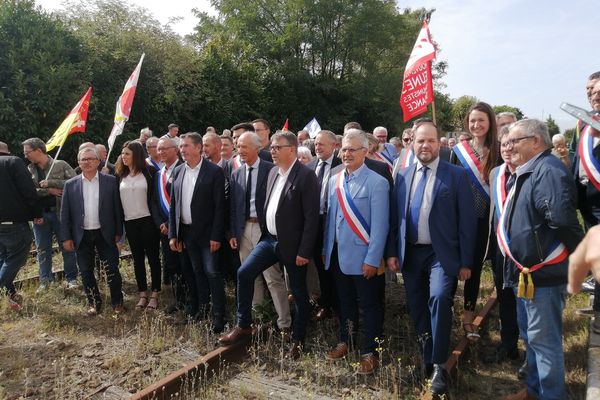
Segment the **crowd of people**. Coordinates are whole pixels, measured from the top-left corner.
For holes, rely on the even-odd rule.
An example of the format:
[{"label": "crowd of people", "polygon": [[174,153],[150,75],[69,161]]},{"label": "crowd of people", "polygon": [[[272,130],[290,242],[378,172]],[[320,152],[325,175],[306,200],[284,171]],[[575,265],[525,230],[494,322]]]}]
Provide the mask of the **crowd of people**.
[{"label": "crowd of people", "polygon": [[[402,277],[409,313],[422,352],[423,370],[435,396],[448,392],[448,378],[444,366],[448,358],[457,283],[464,280],[462,325],[467,338],[476,342],[480,334],[474,320],[483,263],[490,259],[500,306],[501,343],[493,355],[493,362],[519,358],[519,337],[525,343],[525,362],[518,373],[527,386],[509,399],[566,399],[562,335],[562,321],[568,273],[568,259],[585,235],[576,215],[579,208],[588,230],[599,222],[600,210],[600,132],[580,122],[569,153],[564,135],[550,138],[545,123],[534,119],[518,120],[512,112],[495,115],[490,105],[480,101],[470,108],[464,120],[465,131],[446,137],[431,119],[421,118],[399,136],[390,138],[386,127],[378,126],[369,134],[356,122],[348,122],[340,135],[325,129],[317,133],[280,131],[272,133],[269,122],[262,119],[237,124],[220,135],[210,126],[203,135],[193,131],[180,135],[177,124],[169,124],[167,133],[158,137],[145,127],[138,139],[125,142],[115,165],[108,162],[104,145],[83,142],[77,154],[77,169],[48,155],[43,140],[33,137],[21,143],[28,166],[0,143],[0,180],[4,189],[0,218],[0,282],[11,308],[20,310],[22,299],[12,283],[30,251],[32,220],[39,267],[40,293],[52,283],[52,241],[56,236],[63,259],[66,289],[77,289],[79,276],[87,299],[86,315],[93,317],[104,310],[95,272],[97,257],[107,277],[113,313],[125,313],[119,264],[119,248],[125,235],[130,248],[139,299],[136,310],[158,310],[162,285],[172,287],[175,302],[163,308],[168,313],[180,312],[188,322],[209,319],[222,345],[234,344],[253,333],[252,311],[270,295],[277,315],[277,328],[288,345],[286,356],[296,360],[303,352],[309,321],[338,317],[340,338],[324,356],[331,361],[343,359],[357,342],[362,356],[357,373],[369,375],[379,367],[378,338],[383,338],[385,285]],[[226,333],[226,279],[236,282],[236,319]],[[588,78],[588,97],[594,112],[600,112],[600,72]],[[600,288],[597,283],[594,307],[588,313],[600,315]],[[356,341],[361,323],[362,341]],[[600,317],[593,327],[600,332]]]}]

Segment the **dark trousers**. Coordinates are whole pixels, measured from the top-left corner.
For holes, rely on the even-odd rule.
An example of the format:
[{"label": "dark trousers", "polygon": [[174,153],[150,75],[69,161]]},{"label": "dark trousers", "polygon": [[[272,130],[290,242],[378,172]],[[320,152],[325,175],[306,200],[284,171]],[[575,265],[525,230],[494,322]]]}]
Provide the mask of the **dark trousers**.
[{"label": "dark trousers", "polygon": [[79,267],[83,285],[87,297],[88,305],[101,308],[102,302],[94,272],[95,261],[95,251],[97,251],[100,261],[100,267],[106,271],[107,281],[110,290],[111,298],[111,304],[114,306],[122,304],[123,300],[122,293],[122,279],[119,270],[119,258],[118,249],[114,241],[107,243],[101,233],[100,229],[95,230],[85,230],[82,240],[76,251],[77,261]]},{"label": "dark trousers", "polygon": [[16,293],[16,289],[14,285],[14,281],[19,271],[26,262],[31,247],[32,237],[31,229],[27,222],[19,222],[19,223],[0,225],[0,290],[5,289],[9,295]]},{"label": "dark trousers", "polygon": [[442,364],[447,361],[450,345],[450,337],[452,326],[452,318],[453,292],[457,278],[446,274],[438,260],[432,246],[428,245],[413,245],[407,244],[402,271],[406,292],[407,304],[423,353],[423,361],[427,363]]},{"label": "dark trousers", "polygon": [[170,249],[169,240],[168,236],[160,234],[160,237],[162,254],[163,256],[163,276],[165,282],[169,282],[172,286],[174,296],[177,306],[182,307],[185,305],[186,293],[185,282],[181,266],[179,253],[175,252]]},{"label": "dark trousers", "polygon": [[180,233],[185,247],[180,256],[181,264],[188,291],[187,306],[186,305],[188,315],[195,316],[199,313],[204,314],[208,309],[209,299],[212,298],[212,312],[213,320],[216,325],[221,325],[225,317],[225,297],[224,280],[221,272],[218,266],[218,252],[211,253],[209,243],[202,244],[198,243],[191,237],[190,230],[190,226],[180,224]]},{"label": "dark trousers", "polygon": [[464,306],[465,310],[474,311],[477,303],[480,285],[480,280],[483,263],[483,257],[485,256],[489,234],[489,221],[487,217],[477,219],[477,235],[475,244],[474,263],[471,272],[471,278],[465,281],[464,290]]},{"label": "dark trousers", "polygon": [[517,320],[516,298],[512,287],[503,288],[503,277],[504,257],[495,244],[492,255],[492,266],[497,297],[499,305],[500,331],[502,345],[507,349],[516,349],[518,344],[519,332]]},{"label": "dark trousers", "polygon": [[333,275],[332,269],[326,270],[322,260],[323,246],[323,238],[326,218],[326,214],[322,214],[319,219],[319,226],[313,259],[318,273],[321,295],[319,302],[321,307],[337,309],[338,307],[337,301],[336,286]]},{"label": "dark trousers", "polygon": [[149,216],[124,222],[126,234],[131,251],[134,263],[134,271],[139,293],[148,290],[145,263],[145,259],[147,256],[152,281],[151,285],[152,291],[161,291],[161,269],[159,252],[160,240],[160,233],[153,222],[152,217]]},{"label": "dark trousers", "polygon": [[278,250],[276,238],[266,235],[259,242],[242,264],[238,271],[237,278],[237,322],[239,326],[245,328],[250,327],[252,320],[252,300],[254,292],[254,280],[264,271],[277,262],[284,266],[289,278],[290,289],[295,299],[295,316],[292,327],[292,337],[295,342],[304,342],[306,327],[310,312],[310,307],[306,282],[307,266],[301,266],[285,264]]},{"label": "dark trousers", "polygon": [[338,294],[340,317],[340,341],[349,344],[355,341],[359,323],[359,307],[362,312],[364,327],[363,340],[361,344],[361,354],[377,353],[378,344],[375,338],[382,338],[383,330],[383,308],[380,300],[381,282],[385,282],[385,275],[378,275],[368,280],[361,275],[346,275],[340,270],[338,255],[337,244],[335,244],[331,256],[331,268]]}]

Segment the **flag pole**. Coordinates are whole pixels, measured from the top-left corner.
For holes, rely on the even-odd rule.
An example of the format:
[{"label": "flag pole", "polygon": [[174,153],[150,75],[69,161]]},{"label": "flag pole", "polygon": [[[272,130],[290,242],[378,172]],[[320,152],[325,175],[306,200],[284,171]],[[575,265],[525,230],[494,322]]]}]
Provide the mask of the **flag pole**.
[{"label": "flag pole", "polygon": [[431,103],[432,105],[432,116],[433,122],[437,127],[436,116],[436,111],[435,102],[435,98],[433,98]]},{"label": "flag pole", "polygon": [[51,173],[56,161],[57,161],[59,155],[64,143],[60,145],[56,154],[54,158],[53,159],[52,163],[46,175],[46,177],[50,176],[50,172]]}]

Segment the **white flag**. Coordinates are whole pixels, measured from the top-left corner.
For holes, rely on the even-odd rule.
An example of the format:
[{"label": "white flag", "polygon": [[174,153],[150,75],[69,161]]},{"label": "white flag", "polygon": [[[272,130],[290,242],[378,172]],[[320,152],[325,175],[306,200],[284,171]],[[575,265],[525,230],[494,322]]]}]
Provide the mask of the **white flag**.
[{"label": "white flag", "polygon": [[308,132],[311,138],[315,138],[318,133],[322,130],[316,118],[314,118],[302,129]]}]

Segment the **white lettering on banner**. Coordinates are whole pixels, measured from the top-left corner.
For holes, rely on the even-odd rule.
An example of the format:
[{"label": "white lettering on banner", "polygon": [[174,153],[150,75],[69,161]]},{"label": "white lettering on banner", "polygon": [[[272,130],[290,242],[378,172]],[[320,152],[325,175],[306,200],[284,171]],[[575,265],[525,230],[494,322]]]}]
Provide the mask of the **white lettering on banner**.
[{"label": "white lettering on banner", "polygon": [[427,84],[429,80],[429,75],[427,70],[419,72],[420,68],[419,68],[403,81],[403,87],[402,94],[406,94],[404,93],[415,90],[416,88]]}]

